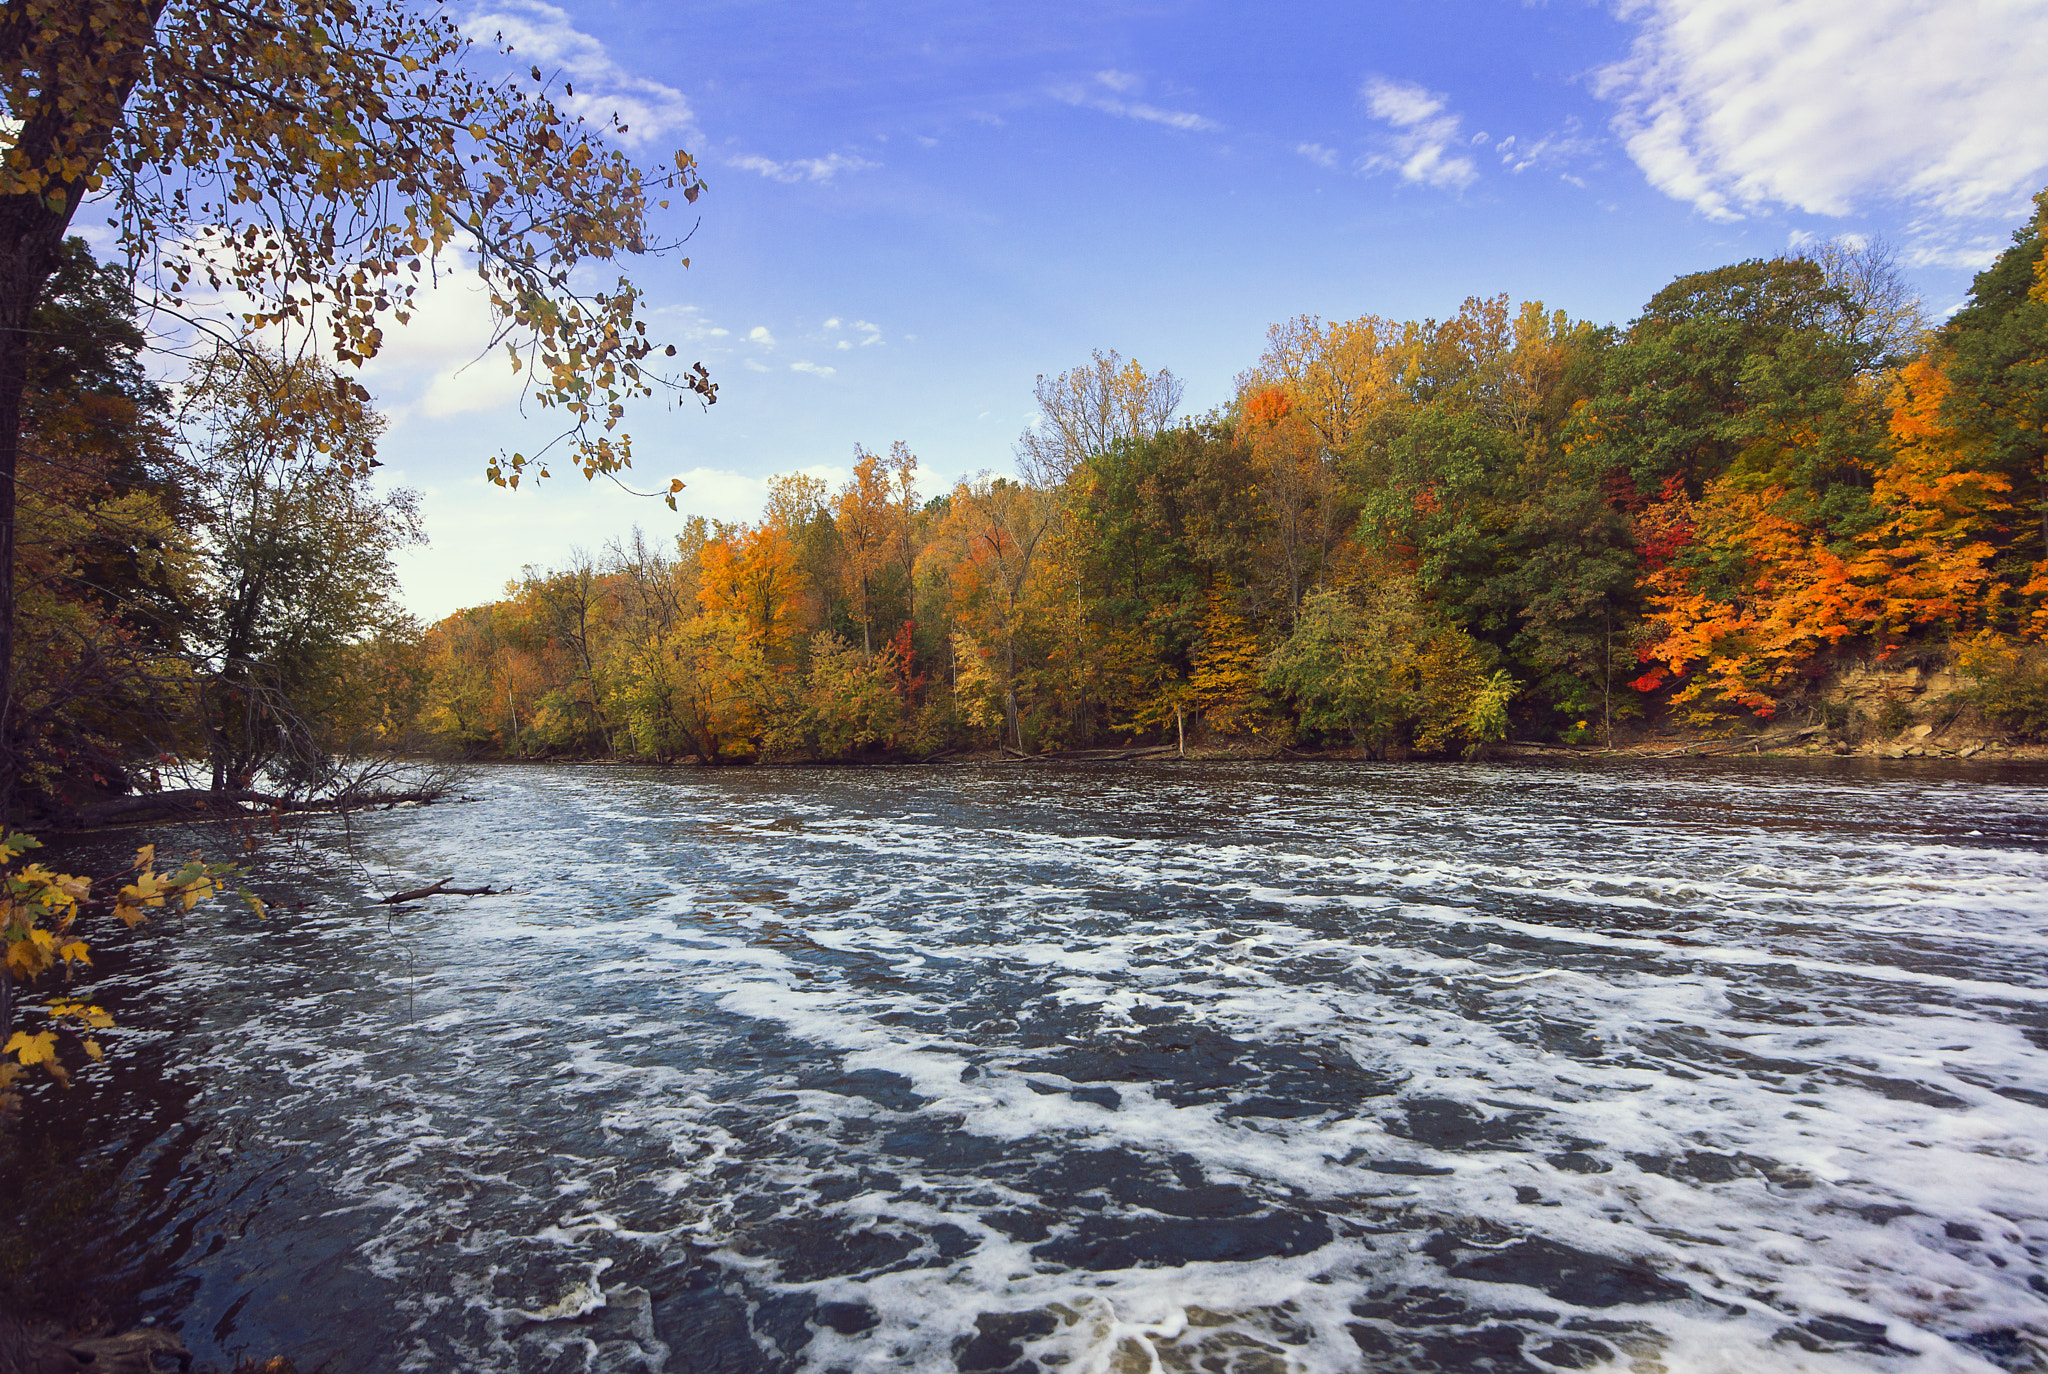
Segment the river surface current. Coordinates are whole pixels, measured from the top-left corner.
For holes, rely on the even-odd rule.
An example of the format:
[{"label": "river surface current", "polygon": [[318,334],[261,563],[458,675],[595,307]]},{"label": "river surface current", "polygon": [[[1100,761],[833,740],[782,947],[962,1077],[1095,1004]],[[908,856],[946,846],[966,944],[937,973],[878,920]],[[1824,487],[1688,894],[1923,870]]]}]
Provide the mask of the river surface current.
[{"label": "river surface current", "polygon": [[[468,785],[477,802],[381,812],[312,832],[296,872],[265,863],[270,919],[232,909],[155,922],[104,968],[97,993],[121,1018],[106,1066],[31,1104],[27,1127],[73,1112],[110,1162],[100,1253],[130,1276],[137,1314],[177,1327],[206,1360],[288,1353],[302,1371],[1196,1372],[2048,1370],[2048,797],[2036,776],[1759,763],[1662,767],[1250,765],[753,770],[495,767]],[[502,893],[380,908],[373,898],[442,877]]]}]

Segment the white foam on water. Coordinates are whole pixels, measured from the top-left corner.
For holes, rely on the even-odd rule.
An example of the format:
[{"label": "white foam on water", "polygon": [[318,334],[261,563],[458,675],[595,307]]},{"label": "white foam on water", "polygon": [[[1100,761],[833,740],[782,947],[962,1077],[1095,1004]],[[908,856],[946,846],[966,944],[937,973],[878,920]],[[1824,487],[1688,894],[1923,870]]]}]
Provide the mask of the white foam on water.
[{"label": "white foam on water", "polygon": [[406,1367],[691,1367],[678,1331],[659,1326],[682,1272],[713,1266],[763,1368],[952,1370],[973,1341],[1060,1369],[1353,1370],[1376,1339],[1453,1368],[1482,1366],[1485,1332],[1502,1330],[1523,1367],[1685,1371],[1994,1370],[2047,1351],[2048,1224],[2048,854],[2008,832],[2041,804],[2028,788],[1815,783],[1760,774],[1598,775],[1473,768],[1050,774],[490,772],[478,807],[414,809],[357,822],[396,885],[453,874],[504,894],[413,909],[385,936],[346,901],[270,929],[181,946],[177,977],[194,989],[264,961],[297,979],[224,1009],[185,1052],[207,1109],[296,1151],[365,1274],[388,1285]]}]

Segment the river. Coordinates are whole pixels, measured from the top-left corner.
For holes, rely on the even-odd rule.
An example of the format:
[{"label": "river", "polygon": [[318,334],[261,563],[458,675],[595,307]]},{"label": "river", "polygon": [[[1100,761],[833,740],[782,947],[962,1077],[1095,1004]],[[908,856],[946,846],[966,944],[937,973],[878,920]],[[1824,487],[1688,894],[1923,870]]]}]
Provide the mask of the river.
[{"label": "river", "polygon": [[[78,1243],[111,1315],[175,1325],[206,1361],[285,1353],[312,1370],[899,1371],[1518,1371],[2037,1370],[2048,1368],[2048,796],[2039,773],[1771,760],[1656,766],[1215,765],[683,770],[497,766],[467,785],[476,800],[317,822],[292,853],[257,860],[271,918],[222,907],[106,939],[96,994],[120,1016],[108,1059],[68,1095],[38,1090],[21,1128],[74,1144],[98,1173]],[[447,876],[503,892],[387,909],[373,897]]]}]

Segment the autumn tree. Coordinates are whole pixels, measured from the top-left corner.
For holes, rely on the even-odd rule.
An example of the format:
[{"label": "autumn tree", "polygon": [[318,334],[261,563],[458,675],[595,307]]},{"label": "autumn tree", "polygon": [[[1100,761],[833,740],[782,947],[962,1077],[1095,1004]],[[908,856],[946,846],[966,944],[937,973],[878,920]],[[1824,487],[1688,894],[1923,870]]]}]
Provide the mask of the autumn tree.
[{"label": "autumn tree", "polygon": [[391,555],[421,537],[414,492],[379,493],[372,488],[369,455],[383,420],[360,402],[360,393],[317,362],[223,347],[196,371],[182,428],[196,477],[193,499],[204,533],[204,612],[192,647],[213,789],[246,789],[269,766],[300,787],[320,783],[334,749],[317,705],[344,664],[349,647],[390,622],[396,590]]},{"label": "autumn tree", "polygon": [[887,459],[856,445],[856,460],[851,478],[833,499],[831,509],[844,562],[847,588],[853,593],[855,618],[861,626],[863,651],[872,653],[876,584],[886,569],[907,570],[910,559],[909,525],[915,510],[914,472],[918,460],[900,440]]},{"label": "autumn tree", "polygon": [[1047,489],[1063,484],[1089,456],[1105,452],[1119,440],[1142,441],[1167,429],[1180,405],[1184,385],[1166,369],[1148,373],[1136,360],[1126,362],[1117,351],[1096,351],[1088,362],[1051,377],[1039,374],[1033,391],[1041,419],[1020,437],[1017,447],[1020,470],[1031,481]]},{"label": "autumn tree", "polygon": [[1043,544],[1057,511],[1051,495],[1025,484],[985,475],[956,484],[939,541],[952,560],[956,605],[973,613],[978,624],[999,647],[1002,702],[1007,732],[1019,751],[1025,748],[1018,699],[1019,651],[1029,607],[1028,590]]},{"label": "autumn tree", "polygon": [[[98,198],[130,263],[147,265],[158,301],[177,308],[197,292],[227,292],[247,303],[241,325],[318,328],[343,364],[375,356],[386,324],[406,322],[419,289],[458,253],[483,277],[502,341],[528,370],[531,399],[562,416],[568,457],[588,475],[626,467],[631,445],[618,428],[626,403],[660,385],[653,357],[674,355],[647,335],[638,291],[624,275],[607,282],[592,267],[657,248],[649,207],[667,193],[694,201],[702,185],[687,153],[653,173],[606,143],[609,135],[558,104],[537,66],[530,83],[505,79],[479,60],[448,10],[352,0],[262,0],[252,8],[187,0],[18,0],[0,18],[0,126],[9,132],[0,165],[0,750],[0,787],[11,788],[17,478],[30,320],[61,261],[61,243],[83,203]],[[492,479],[512,484],[543,455],[508,454],[490,465]],[[674,383],[708,400],[714,389],[700,366]]]},{"label": "autumn tree", "polygon": [[179,525],[195,514],[188,475],[171,442],[168,394],[145,377],[141,359],[146,343],[124,272],[95,262],[83,241],[73,237],[64,246],[58,270],[32,319],[17,482],[15,689],[12,738],[18,813],[51,813],[95,794],[126,791],[159,752],[184,740],[190,677],[179,657],[198,614],[198,560]]}]

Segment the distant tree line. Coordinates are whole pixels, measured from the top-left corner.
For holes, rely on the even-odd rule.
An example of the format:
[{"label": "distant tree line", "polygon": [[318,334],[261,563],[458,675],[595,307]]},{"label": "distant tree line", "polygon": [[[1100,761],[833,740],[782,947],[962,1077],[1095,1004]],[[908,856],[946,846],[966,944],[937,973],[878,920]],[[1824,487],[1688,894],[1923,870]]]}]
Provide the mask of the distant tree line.
[{"label": "distant tree line", "polygon": [[1179,383],[1111,353],[1037,385],[1041,422],[1019,445],[1021,478],[982,475],[925,498],[910,451],[856,452],[852,477],[836,491],[805,475],[776,478],[757,522],[690,521],[675,541],[633,537],[557,570],[529,569],[500,602],[455,613],[424,635],[422,724],[447,747],[501,756],[626,755],[656,759],[835,759],[1001,747],[1030,752],[1169,737],[1469,755],[1512,731],[1576,741],[1610,739],[1651,715],[1709,729],[1813,708],[1829,670],[1842,661],[1954,660],[1986,711],[2023,733],[2048,728],[2048,192],[1950,321],[1930,329],[1881,245],[1751,261],[1677,279],[1624,328],[1594,326],[1536,304],[1472,298],[1448,321],[1294,319],[1275,326],[1227,408],[1178,420]]},{"label": "distant tree line", "polygon": [[1180,418],[1177,379],[1107,353],[1036,385],[1041,423],[1019,442],[1020,476],[981,475],[927,494],[909,448],[856,452],[848,481],[780,476],[755,522],[686,521],[678,538],[631,535],[559,569],[529,568],[502,599],[422,628],[399,608],[391,556],[420,535],[416,496],[372,481],[380,421],[361,390],[319,362],[237,343],[200,359],[174,391],[149,380],[127,276],[70,240],[32,323],[19,445],[10,756],[16,816],[72,816],[107,798],[182,786],[311,794],[378,751],[721,760],[922,757],[962,749],[1050,750],[1163,740],[1469,756],[1506,737],[1607,741],[1657,719],[1708,731],[1815,708],[1832,668],[1853,661],[1953,665],[1986,715],[2021,733],[2048,733],[2048,262],[2042,211],[1977,281],[1964,309],[1930,329],[1880,249],[1830,249],[1680,277],[1624,328],[1597,327],[1536,304],[1472,298],[1448,321],[1294,319],[1275,326],[1226,408]]}]

